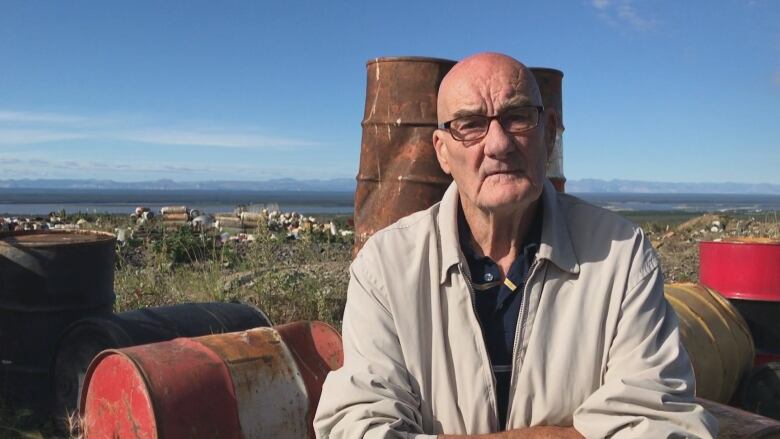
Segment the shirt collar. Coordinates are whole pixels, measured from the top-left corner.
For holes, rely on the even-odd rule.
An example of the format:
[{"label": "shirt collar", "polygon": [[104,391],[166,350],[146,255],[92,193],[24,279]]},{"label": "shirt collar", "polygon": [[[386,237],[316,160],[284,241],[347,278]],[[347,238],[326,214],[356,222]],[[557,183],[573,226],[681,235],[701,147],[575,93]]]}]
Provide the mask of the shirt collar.
[{"label": "shirt collar", "polygon": [[[561,207],[557,192],[549,181],[545,179],[544,187],[541,197],[541,237],[537,255],[537,259],[547,259],[561,269],[573,274],[579,273],[579,264],[574,251],[565,217]],[[440,283],[445,283],[450,269],[461,262],[460,242],[458,230],[458,220],[459,200],[457,184],[453,181],[443,196],[437,219],[440,234],[439,241],[441,262]]]}]

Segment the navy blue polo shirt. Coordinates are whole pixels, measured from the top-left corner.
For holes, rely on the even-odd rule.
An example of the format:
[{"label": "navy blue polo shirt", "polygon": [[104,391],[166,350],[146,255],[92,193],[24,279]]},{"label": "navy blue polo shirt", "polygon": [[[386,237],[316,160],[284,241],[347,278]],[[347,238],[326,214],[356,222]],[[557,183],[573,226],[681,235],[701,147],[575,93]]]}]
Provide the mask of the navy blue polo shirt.
[{"label": "navy blue polo shirt", "polygon": [[496,395],[499,421],[499,425],[505,427],[508,408],[514,341],[523,295],[524,282],[538,248],[541,237],[541,219],[542,215],[540,202],[538,213],[522,244],[522,252],[513,262],[507,274],[506,278],[502,278],[498,265],[488,257],[477,255],[471,245],[471,235],[462,212],[459,218],[459,231],[461,247],[468,264],[474,293],[473,299],[496,382]]}]

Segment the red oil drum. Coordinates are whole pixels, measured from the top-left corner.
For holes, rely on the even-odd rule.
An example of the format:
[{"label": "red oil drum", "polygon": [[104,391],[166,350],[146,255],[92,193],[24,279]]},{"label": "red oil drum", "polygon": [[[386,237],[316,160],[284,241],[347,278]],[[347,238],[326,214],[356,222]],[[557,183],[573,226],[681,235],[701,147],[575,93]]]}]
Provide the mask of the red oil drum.
[{"label": "red oil drum", "polygon": [[780,314],[780,241],[763,238],[739,238],[713,242],[700,242],[700,282],[716,290],[729,299],[731,303],[740,313],[747,323],[755,343],[756,353],[755,364],[759,365],[780,359],[780,327],[777,323],[777,319]]},{"label": "red oil drum", "polygon": [[247,331],[188,339],[181,338],[166,342],[115,350],[103,351],[88,368],[80,406],[87,438],[256,438],[291,438],[314,437],[311,422],[325,374],[342,364],[340,337],[336,330],[320,322],[289,324],[279,328],[258,328]]},{"label": "red oil drum", "polygon": [[756,238],[730,239],[717,242],[713,241],[700,241],[700,282],[705,285],[718,291],[729,299],[764,301],[780,301],[780,241]]}]

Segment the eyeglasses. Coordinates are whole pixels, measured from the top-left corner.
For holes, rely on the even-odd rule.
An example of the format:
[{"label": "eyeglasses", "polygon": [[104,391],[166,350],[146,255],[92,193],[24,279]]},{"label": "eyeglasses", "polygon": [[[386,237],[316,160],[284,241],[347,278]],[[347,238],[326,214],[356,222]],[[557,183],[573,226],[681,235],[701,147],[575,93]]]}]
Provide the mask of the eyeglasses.
[{"label": "eyeglasses", "polygon": [[497,115],[492,116],[480,115],[469,115],[456,118],[438,125],[438,129],[447,130],[455,140],[462,141],[473,141],[478,140],[486,136],[492,120],[497,119],[502,127],[507,133],[518,134],[532,130],[538,125],[541,113],[545,110],[543,106],[522,106],[509,109]]}]

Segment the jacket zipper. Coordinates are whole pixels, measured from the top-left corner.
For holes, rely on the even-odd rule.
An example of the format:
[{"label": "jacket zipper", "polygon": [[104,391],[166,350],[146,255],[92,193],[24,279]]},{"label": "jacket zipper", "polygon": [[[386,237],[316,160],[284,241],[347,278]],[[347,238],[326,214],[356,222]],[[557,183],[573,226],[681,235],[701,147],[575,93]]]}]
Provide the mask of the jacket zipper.
[{"label": "jacket zipper", "polygon": [[[475,291],[472,283],[470,271],[467,265],[460,262],[458,264],[461,271],[464,275],[469,291],[473,314],[480,328],[480,337],[484,339],[484,331],[477,312],[475,302]],[[498,412],[495,390],[491,395],[493,408],[494,417],[496,421],[495,423],[498,424]],[[483,363],[486,357],[490,365],[490,361],[489,357],[485,351],[484,340],[480,351],[483,356]],[[495,389],[495,376],[492,371],[492,365],[491,367],[490,378],[493,384],[493,388]],[[461,258],[465,260],[465,256],[461,253]]]},{"label": "jacket zipper", "polygon": [[[525,321],[525,310],[528,299],[527,293],[528,287],[528,280],[532,277],[540,263],[539,259],[535,256],[532,264],[523,280],[523,285],[521,306],[519,312],[519,320],[517,324],[514,338],[512,354],[512,369],[510,381],[510,388],[507,411],[506,424],[509,422],[514,397],[516,382],[516,377],[518,370],[517,364],[518,346],[524,329]],[[507,430],[507,424],[502,427]]]}]

